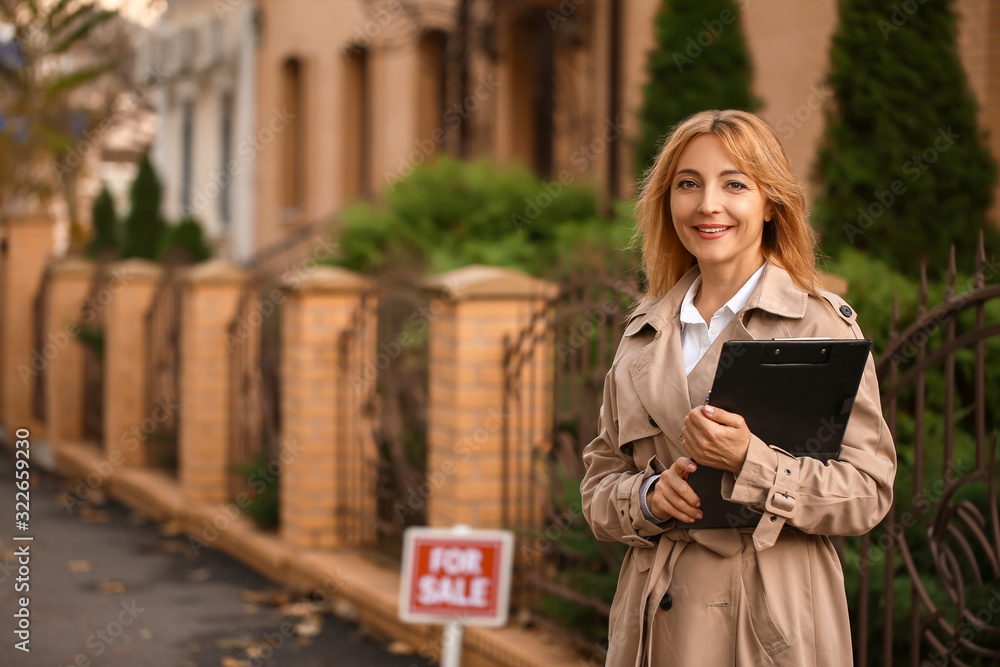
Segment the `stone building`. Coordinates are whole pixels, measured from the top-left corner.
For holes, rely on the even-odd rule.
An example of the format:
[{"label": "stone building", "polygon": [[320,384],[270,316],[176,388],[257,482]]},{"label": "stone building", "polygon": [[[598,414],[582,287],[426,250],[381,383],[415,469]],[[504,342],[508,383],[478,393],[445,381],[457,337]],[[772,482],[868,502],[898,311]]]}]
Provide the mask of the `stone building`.
[{"label": "stone building", "polygon": [[[526,163],[546,179],[592,182],[613,197],[627,197],[633,189],[633,145],[641,132],[637,118],[659,0],[257,0],[256,113],[260,142],[255,161],[256,248],[268,245],[295,227],[333,213],[359,197],[367,197],[439,153]],[[761,114],[780,134],[801,182],[807,183],[823,127],[823,109],[832,96],[824,86],[837,12],[836,0],[740,0],[743,24],[754,65],[753,90],[765,102]],[[989,132],[992,153],[1000,151],[1000,0],[957,0],[960,52],[980,107],[980,126]],[[727,29],[723,22],[712,22],[693,41],[710,43],[712,30]]]},{"label": "stone building", "polygon": [[136,72],[142,77],[156,76],[155,108],[160,123],[151,157],[164,186],[163,212],[171,222],[189,215],[200,221],[216,255],[240,261],[248,259],[255,248],[254,177],[255,137],[254,10],[253,1],[172,0],[137,53]]}]

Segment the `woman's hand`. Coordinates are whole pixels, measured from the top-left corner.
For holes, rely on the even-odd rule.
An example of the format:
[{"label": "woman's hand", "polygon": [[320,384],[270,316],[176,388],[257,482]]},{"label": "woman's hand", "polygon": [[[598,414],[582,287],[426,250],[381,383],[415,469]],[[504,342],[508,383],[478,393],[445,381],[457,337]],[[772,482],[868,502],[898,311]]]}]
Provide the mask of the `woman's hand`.
[{"label": "woman's hand", "polygon": [[738,476],[745,461],[751,437],[751,433],[742,417],[713,406],[697,406],[686,415],[681,435],[685,449],[698,464],[730,472]]},{"label": "woman's hand", "polygon": [[650,512],[656,517],[664,520],[675,518],[685,522],[691,522],[702,517],[700,510],[700,500],[686,480],[691,473],[696,469],[696,464],[687,457],[679,457],[659,478],[648,492],[646,502]]}]

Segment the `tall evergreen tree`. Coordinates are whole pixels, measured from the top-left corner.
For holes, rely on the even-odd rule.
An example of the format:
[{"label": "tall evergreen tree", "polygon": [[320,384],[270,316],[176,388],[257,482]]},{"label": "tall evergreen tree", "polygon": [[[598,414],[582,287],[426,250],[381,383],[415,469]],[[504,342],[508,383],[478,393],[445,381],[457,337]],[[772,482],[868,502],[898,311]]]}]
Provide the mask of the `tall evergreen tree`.
[{"label": "tall evergreen tree", "polygon": [[161,237],[166,231],[166,224],[160,212],[162,192],[160,183],[147,154],[141,161],[137,175],[131,189],[131,209],[123,224],[122,258],[133,257],[155,259],[161,247]]},{"label": "tall evergreen tree", "polygon": [[113,199],[105,186],[94,202],[92,212],[92,218],[93,234],[87,248],[87,253],[90,257],[95,258],[116,254],[118,249],[118,219]]},{"label": "tall evergreen tree", "polygon": [[176,224],[168,225],[160,240],[157,255],[158,259],[166,263],[175,262],[200,262],[210,259],[212,254],[210,246],[204,237],[203,228],[200,222],[195,218],[188,216]]},{"label": "tall evergreen tree", "polygon": [[707,109],[741,109],[753,112],[759,105],[750,88],[752,66],[741,27],[740,13],[735,0],[664,0],[656,20],[657,47],[649,54],[650,81],[644,88],[644,102],[640,113],[641,137],[635,149],[636,171],[640,176],[652,161],[665,136],[675,124],[692,114]]},{"label": "tall evergreen tree", "polygon": [[[816,168],[821,190],[814,207],[813,220],[822,233],[821,245],[828,254],[850,245],[876,254],[907,274],[914,274],[918,260],[927,260],[933,272],[944,272],[949,245],[954,243],[961,256],[971,258],[980,229],[987,228],[986,218],[997,168],[981,141],[975,106],[956,48],[956,23],[951,0],[909,0],[888,6],[882,0],[840,0],[840,24],[833,40],[829,80],[835,91],[835,105],[828,105],[826,133]],[[988,231],[988,246],[996,247],[996,231]]]}]

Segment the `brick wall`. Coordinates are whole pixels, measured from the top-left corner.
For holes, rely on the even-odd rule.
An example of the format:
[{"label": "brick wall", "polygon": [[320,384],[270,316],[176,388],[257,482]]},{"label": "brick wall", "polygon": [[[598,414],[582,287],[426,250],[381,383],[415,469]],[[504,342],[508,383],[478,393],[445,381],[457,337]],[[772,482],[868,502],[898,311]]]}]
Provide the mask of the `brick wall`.
[{"label": "brick wall", "polygon": [[21,428],[39,429],[42,425],[34,422],[32,406],[36,374],[32,367],[35,352],[33,339],[34,331],[33,302],[46,265],[53,253],[53,221],[43,217],[21,217],[6,220],[8,246],[3,267],[5,274],[3,279],[4,291],[0,308],[4,309],[0,322],[3,327],[1,354],[3,358],[2,379],[2,417],[9,432]]},{"label": "brick wall", "polygon": [[[264,27],[258,53],[258,121],[262,126],[281,105],[281,62],[294,55],[305,63],[306,108],[297,122],[305,123],[305,200],[300,221],[280,223],[281,135],[257,157],[258,248],[275,240],[296,224],[337,210],[347,203],[361,162],[340,129],[353,115],[343,93],[350,88],[344,48],[352,44],[367,46],[371,104],[371,148],[367,174],[375,191],[414,164],[429,160],[426,114],[421,113],[419,54],[421,45],[406,14],[388,9],[373,15],[362,13],[357,3],[312,3],[305,0],[263,0]],[[495,15],[497,60],[475,59],[470,70],[471,94],[487,79],[496,82],[470,114],[470,155],[505,160],[527,160],[531,150],[522,101],[531,92],[516,59],[527,43],[517,27],[523,12],[539,6],[555,8],[551,22],[556,46],[556,120],[553,179],[566,170],[575,181],[589,181],[606,186],[608,157],[616,150],[619,160],[619,194],[629,196],[633,186],[633,145],[640,132],[638,119],[649,51],[655,44],[653,25],[662,0],[630,0],[621,2],[621,135],[609,147],[599,142],[609,123],[609,19],[612,0],[566,3],[513,0],[498,4]],[[776,128],[811,202],[810,176],[824,124],[823,111],[831,103],[822,85],[827,72],[830,40],[838,22],[836,0],[803,3],[792,0],[757,0],[743,4],[743,27],[754,64],[752,87],[764,103],[760,114]],[[1000,150],[1000,0],[960,0],[955,4],[960,16],[959,49],[980,106],[980,120],[995,154]],[[454,18],[452,0],[425,10],[425,27],[447,27]],[[597,155],[589,156],[579,150],[596,141]]]}]

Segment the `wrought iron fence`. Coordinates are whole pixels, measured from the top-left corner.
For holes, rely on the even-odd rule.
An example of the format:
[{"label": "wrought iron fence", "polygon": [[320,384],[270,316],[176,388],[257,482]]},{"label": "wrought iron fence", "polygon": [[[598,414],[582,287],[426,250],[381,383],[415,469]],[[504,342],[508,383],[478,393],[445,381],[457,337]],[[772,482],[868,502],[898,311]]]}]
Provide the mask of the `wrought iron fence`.
[{"label": "wrought iron fence", "polygon": [[30,362],[35,374],[35,381],[32,399],[33,414],[36,420],[42,424],[46,423],[46,383],[48,360],[45,350],[47,327],[47,309],[52,273],[51,263],[46,266],[33,299],[33,317],[32,321],[33,331],[33,348]]},{"label": "wrought iron fence", "polygon": [[[620,269],[606,277],[596,276],[563,282],[559,294],[541,306],[518,335],[505,340],[504,369],[503,488],[503,524],[516,532],[518,560],[515,564],[514,604],[559,616],[584,633],[606,624],[609,610],[607,582],[613,582],[624,553],[623,545],[595,541],[583,517],[578,484],[583,475],[582,450],[597,431],[604,381],[623,332],[624,319],[641,291],[635,279]],[[540,411],[549,372],[552,379],[551,412]]]},{"label": "wrought iron fence", "polygon": [[275,298],[276,291],[281,290],[286,281],[301,280],[304,273],[316,266],[313,254],[318,240],[331,224],[327,221],[319,221],[286,234],[281,240],[258,253],[248,265],[249,279],[241,290],[236,311],[228,326],[227,339],[229,358],[229,435],[228,452],[230,496],[235,498],[244,492],[255,501],[248,510],[264,526],[277,522],[277,482],[266,486],[261,494],[252,489],[250,481],[257,467],[266,466],[280,457],[281,345],[281,298]]},{"label": "wrought iron fence", "polygon": [[995,664],[1000,658],[1000,521],[997,502],[997,431],[1000,427],[1000,381],[997,364],[987,365],[987,354],[1000,355],[1000,284],[987,284],[986,255],[981,235],[971,282],[959,286],[953,246],[943,302],[929,306],[926,267],[922,268],[917,319],[907,326],[900,324],[897,300],[892,313],[890,343],[877,361],[883,407],[901,459],[897,472],[895,503],[880,527],[859,539],[848,542],[847,574],[850,585],[855,569],[858,576],[851,602],[856,612],[856,664],[861,665],[946,665]]},{"label": "wrought iron fence", "polygon": [[[420,276],[404,271],[386,272],[377,277],[377,307],[368,309],[373,320],[359,321],[365,326],[375,325],[375,358],[360,360],[364,365],[358,369],[369,410],[366,417],[377,452],[376,482],[378,541],[381,551],[397,557],[401,555],[402,534],[406,527],[426,524],[426,497],[422,493],[427,469],[428,349],[430,322],[434,316],[428,308],[428,294],[420,289]],[[357,339],[363,334],[350,334]]]},{"label": "wrought iron fence", "polygon": [[81,311],[81,318],[77,335],[84,347],[83,378],[83,439],[103,444],[104,428],[104,388],[105,312],[108,301],[111,297],[110,284],[112,278],[110,263],[113,258],[108,252],[97,259],[94,268],[88,293]]},{"label": "wrought iron fence", "polygon": [[166,471],[176,473],[178,461],[178,437],[180,425],[180,389],[181,271],[183,267],[192,263],[191,254],[182,248],[176,247],[169,250],[162,262],[163,271],[154,291],[149,307],[144,316],[144,333],[147,353],[145,396],[146,414],[162,415],[162,419],[158,419],[155,432],[149,434],[146,446],[149,463]]},{"label": "wrought iron fence", "polygon": [[[336,420],[344,435],[342,446],[338,448],[338,461],[335,487],[338,491],[335,508],[340,541],[353,545],[370,543],[372,510],[381,506],[383,498],[379,485],[382,470],[374,442],[372,426],[376,407],[376,386],[377,370],[368,350],[373,349],[377,331],[377,295],[373,292],[362,293],[360,304],[353,314],[350,325],[335,340],[338,377],[334,404],[337,409]],[[379,514],[379,523],[375,534],[382,532],[383,516]],[[379,471],[372,475],[372,467]]]}]

